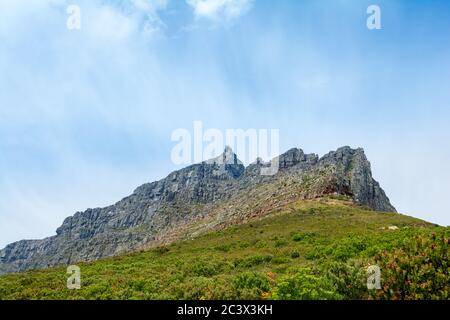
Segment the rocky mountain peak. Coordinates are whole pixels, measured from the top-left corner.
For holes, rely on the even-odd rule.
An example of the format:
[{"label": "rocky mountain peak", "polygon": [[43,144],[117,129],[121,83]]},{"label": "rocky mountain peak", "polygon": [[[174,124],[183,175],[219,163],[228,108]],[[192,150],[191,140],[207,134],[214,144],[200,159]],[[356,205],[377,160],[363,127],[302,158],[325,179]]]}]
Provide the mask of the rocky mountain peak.
[{"label": "rocky mountain peak", "polygon": [[294,166],[303,165],[304,167],[316,164],[318,160],[318,155],[314,154],[305,154],[303,150],[296,148],[292,148],[283,154],[279,156],[279,165],[280,169],[289,168]]},{"label": "rocky mountain peak", "polygon": [[[216,158],[193,165],[171,173],[164,179],[140,186],[132,194],[113,205],[103,208],[89,209],[67,218],[54,236],[40,240],[20,241],[9,245],[0,252],[0,273],[13,272],[93,260],[153,246],[202,233],[224,225],[239,223],[244,220],[264,215],[273,210],[276,205],[337,194],[348,196],[357,204],[379,211],[396,212],[377,181],[372,177],[371,166],[362,149],[343,147],[329,153],[320,158],[315,154],[305,154],[301,149],[293,148],[266,164],[259,158],[246,168],[231,148],[226,147],[223,153]],[[279,170],[273,175],[264,176],[259,173],[262,166],[278,164]],[[184,231],[190,228],[196,229],[185,235]]]},{"label": "rocky mountain peak", "polygon": [[242,161],[239,160],[237,156],[234,152],[230,146],[226,146],[223,153],[217,157],[206,161],[205,160],[205,164],[214,166],[214,172],[213,170],[214,175],[219,176],[227,175],[233,178],[237,178],[241,176],[245,171],[245,167]]},{"label": "rocky mountain peak", "polygon": [[224,164],[232,165],[242,165],[243,163],[239,160],[237,156],[234,152],[231,147],[227,146],[226,146],[223,152],[223,153],[216,157],[205,161],[205,163],[210,164],[226,165]]}]

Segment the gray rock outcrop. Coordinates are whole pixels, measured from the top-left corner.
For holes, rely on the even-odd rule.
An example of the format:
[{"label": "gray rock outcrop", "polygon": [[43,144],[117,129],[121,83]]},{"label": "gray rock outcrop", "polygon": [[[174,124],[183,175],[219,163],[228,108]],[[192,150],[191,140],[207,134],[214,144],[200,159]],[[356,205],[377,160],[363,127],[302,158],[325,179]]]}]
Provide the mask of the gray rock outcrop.
[{"label": "gray rock outcrop", "polygon": [[395,212],[394,208],[377,181],[373,180],[370,164],[362,149],[354,149],[343,147],[320,158],[314,154],[306,154],[300,149],[292,149],[278,157],[279,170],[274,176],[264,176],[260,174],[261,168],[270,165],[259,159],[246,168],[228,147],[220,157],[173,172],[162,180],[142,185],[135,190],[132,194],[113,205],[103,208],[88,209],[67,218],[56,231],[56,235],[42,240],[25,240],[10,244],[0,251],[0,274],[61,265],[68,265],[83,261],[91,261],[124,253],[148,248],[180,239],[188,238],[202,233],[266,214],[272,208],[287,202],[319,197],[330,194],[338,194],[350,197],[356,203],[378,211]]}]

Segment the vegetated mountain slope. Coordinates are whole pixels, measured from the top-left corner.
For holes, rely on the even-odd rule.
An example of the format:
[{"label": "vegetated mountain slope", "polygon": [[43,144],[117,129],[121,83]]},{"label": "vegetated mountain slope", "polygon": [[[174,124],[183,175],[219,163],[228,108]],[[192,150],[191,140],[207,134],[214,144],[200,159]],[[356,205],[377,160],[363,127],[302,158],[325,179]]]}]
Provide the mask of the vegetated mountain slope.
[{"label": "vegetated mountain slope", "polygon": [[[450,229],[435,226],[421,220],[394,213],[375,212],[355,205],[349,197],[331,196],[312,200],[300,200],[274,209],[264,217],[218,231],[214,231],[191,240],[180,241],[150,250],[79,265],[81,269],[81,290],[70,290],[66,288],[67,275],[64,267],[0,276],[0,299],[302,299],[435,298],[442,299],[449,298],[449,279],[448,248]],[[366,266],[377,263],[381,267],[383,290],[367,290]],[[407,278],[405,269],[411,278]]]},{"label": "vegetated mountain slope", "polygon": [[145,249],[182,239],[191,238],[212,230],[216,230],[263,216],[275,208],[304,199],[312,199],[331,194],[350,196],[355,203],[363,205],[374,210],[396,212],[379,185],[372,177],[370,165],[362,149],[354,149],[343,147],[320,158],[314,154],[305,154],[301,149],[292,149],[272,161],[272,165],[278,163],[279,171],[274,175],[261,175],[261,169],[271,165],[258,161],[245,168],[229,148],[218,158],[190,166],[170,174],[164,179],[141,186],[134,191],[132,195],[111,206],[104,208],[89,209],[66,219],[54,236],[41,240],[24,240],[9,245],[0,252],[0,273],[14,272],[60,265],[68,265],[82,261],[93,261],[101,258],[113,256],[136,250]]}]

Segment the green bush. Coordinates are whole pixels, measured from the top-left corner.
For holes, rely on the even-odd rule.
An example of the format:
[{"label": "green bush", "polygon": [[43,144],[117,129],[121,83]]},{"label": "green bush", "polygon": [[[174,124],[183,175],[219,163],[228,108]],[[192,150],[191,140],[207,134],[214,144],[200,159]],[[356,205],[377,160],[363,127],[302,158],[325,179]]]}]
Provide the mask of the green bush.
[{"label": "green bush", "polygon": [[213,299],[217,298],[216,295],[217,286],[216,286],[214,281],[210,278],[202,277],[197,277],[193,278],[190,278],[188,282],[183,286],[180,289],[181,298],[187,300],[198,300]]},{"label": "green bush", "polygon": [[113,294],[112,289],[109,283],[105,282],[101,282],[99,283],[91,286],[87,288],[87,298],[89,299],[104,300],[108,300],[113,299]]},{"label": "green bush", "polygon": [[345,261],[356,256],[367,248],[367,244],[364,239],[354,238],[347,238],[337,243],[339,244],[334,244],[326,249],[326,253],[332,256],[336,260],[341,261]]},{"label": "green bush", "polygon": [[313,249],[309,251],[304,254],[305,259],[310,260],[316,260],[320,259],[324,257],[324,255],[323,251],[318,248],[313,248]]},{"label": "green bush", "polygon": [[353,262],[355,261],[349,263],[333,262],[322,266],[321,269],[325,276],[333,286],[338,294],[339,294],[345,299],[349,299],[354,300],[367,298],[368,293],[367,284],[367,275],[365,271],[365,267],[359,262]]},{"label": "green bush", "polygon": [[232,246],[230,245],[218,245],[220,246],[216,246],[215,249],[222,252],[229,252],[232,248]]},{"label": "green bush", "polygon": [[449,252],[450,240],[448,228],[446,232],[442,232],[438,235],[435,233],[429,236],[417,236],[413,239],[407,242],[400,248],[389,252],[385,251],[375,257],[375,263],[381,268],[381,278],[382,290],[375,290],[371,292],[372,299],[407,299],[422,300],[437,299],[450,300],[450,273]]},{"label": "green bush", "polygon": [[245,268],[249,268],[255,266],[265,263],[269,262],[273,259],[273,255],[267,255],[257,254],[248,257],[244,259],[237,259],[235,262],[235,266],[240,266]]},{"label": "green bush", "polygon": [[194,263],[193,263],[191,267],[190,266],[191,273],[195,275],[196,276],[211,277],[218,274],[222,271],[222,264],[218,262],[212,261],[198,261]]},{"label": "green bush", "polygon": [[237,299],[260,299],[264,293],[270,291],[270,283],[268,278],[264,275],[253,272],[244,272],[246,273],[238,274],[233,280],[233,286],[235,290]]},{"label": "green bush", "polygon": [[300,257],[300,254],[298,250],[295,250],[291,252],[291,258],[295,259]]},{"label": "green bush", "polygon": [[327,300],[338,299],[342,297],[334,290],[332,283],[325,278],[314,275],[310,269],[305,268],[299,270],[296,274],[282,277],[278,283],[272,294],[272,298],[276,300]]},{"label": "green bush", "polygon": [[296,242],[305,241],[309,240],[313,238],[315,234],[312,232],[301,232],[297,233],[292,236],[292,240]]}]

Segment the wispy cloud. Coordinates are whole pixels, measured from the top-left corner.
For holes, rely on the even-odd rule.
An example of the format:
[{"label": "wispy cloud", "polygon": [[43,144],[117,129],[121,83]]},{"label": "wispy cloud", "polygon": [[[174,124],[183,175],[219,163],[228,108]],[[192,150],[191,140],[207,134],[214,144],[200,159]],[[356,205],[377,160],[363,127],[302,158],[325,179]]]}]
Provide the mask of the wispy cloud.
[{"label": "wispy cloud", "polygon": [[[274,1],[267,5],[249,0],[0,0],[0,247],[14,240],[51,235],[65,217],[85,208],[108,205],[128,194],[139,184],[160,178],[175,168],[170,162],[171,132],[177,128],[191,128],[192,121],[200,119],[210,128],[281,128],[282,150],[299,145],[309,152],[324,153],[341,145],[364,146],[372,162],[374,172],[398,209],[441,224],[449,224],[446,206],[449,150],[437,142],[449,137],[449,45],[444,41],[450,22],[444,18],[450,4],[441,3],[442,9],[431,9],[440,19],[429,20],[429,15],[411,26],[409,16],[399,15],[394,28],[383,30],[382,34],[368,32],[360,15],[360,5],[323,7],[308,1],[299,6]],[[66,28],[66,6],[77,3],[82,11],[82,30],[71,31]],[[204,33],[202,28],[244,19],[250,22],[233,29],[216,28]],[[165,37],[193,20],[198,31],[180,33],[178,38]],[[427,5],[415,6],[400,0],[406,12],[420,13]],[[398,46],[400,35],[408,35]]]},{"label": "wispy cloud", "polygon": [[91,14],[89,18],[91,30],[94,35],[109,37],[113,39],[123,39],[137,32],[142,35],[149,36],[162,32],[166,27],[165,22],[160,18],[160,13],[166,9],[170,0],[133,0],[129,1],[117,0],[109,0],[100,4],[95,2],[90,8],[89,13]]},{"label": "wispy cloud", "polygon": [[187,4],[193,8],[195,16],[198,18],[207,18],[213,20],[219,20],[224,19],[228,21],[238,17],[246,13],[252,6],[254,0],[186,0]]},{"label": "wispy cloud", "polygon": [[[39,238],[53,234],[65,217],[85,208],[108,205],[128,194],[138,185],[160,178],[173,169],[170,160],[170,131],[174,128],[187,126],[193,119],[217,118],[221,121],[229,115],[227,108],[233,104],[214,60],[209,62],[203,57],[194,62],[186,51],[177,51],[172,47],[158,46],[163,43],[141,35],[152,26],[156,27],[167,2],[94,1],[80,0],[82,26],[80,31],[71,31],[66,28],[66,1],[52,0],[33,1],[19,0],[0,0],[0,195],[0,248],[10,242],[26,238]],[[224,112],[218,116],[211,104]],[[195,48],[195,52],[204,52],[208,47]],[[129,161],[134,163],[132,171],[127,169]],[[165,59],[175,52],[177,59]],[[186,14],[191,15],[189,8],[185,5]]]}]

